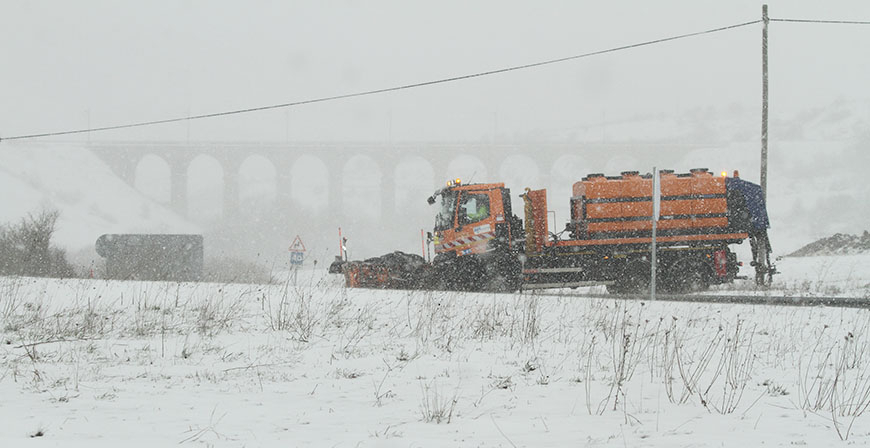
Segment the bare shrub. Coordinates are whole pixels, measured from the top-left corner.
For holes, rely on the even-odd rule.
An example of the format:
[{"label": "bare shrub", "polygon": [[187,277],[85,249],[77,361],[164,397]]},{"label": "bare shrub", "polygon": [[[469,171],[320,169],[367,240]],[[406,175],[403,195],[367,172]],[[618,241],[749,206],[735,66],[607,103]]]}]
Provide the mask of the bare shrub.
[{"label": "bare shrub", "polygon": [[167,318],[172,316],[174,312],[172,308],[161,309],[160,306],[153,305],[151,306],[137,306],[131,317],[130,322],[127,327],[134,336],[148,336],[153,334],[160,330],[161,334],[165,334],[166,330],[169,329],[166,322]]},{"label": "bare shrub", "polygon": [[416,321],[410,323],[412,330],[412,334],[415,338],[419,347],[427,347],[433,344],[442,349],[449,351],[453,350],[453,344],[464,336],[464,327],[461,321],[457,318],[456,301],[457,293],[437,292],[428,291],[408,297],[409,309],[412,298],[418,298],[416,312],[409,311],[409,321],[416,317]]},{"label": "bare shrub", "polygon": [[67,309],[49,316],[47,321],[53,328],[51,338],[84,339],[98,338],[104,336],[114,328],[114,321],[113,316],[117,314],[115,311],[95,303],[89,303],[84,306]]},{"label": "bare shrub", "polygon": [[338,368],[334,373],[336,378],[345,379],[354,379],[358,378],[364,374],[356,370],[343,368]]},{"label": "bare shrub", "polygon": [[195,322],[197,332],[203,335],[209,336],[213,336],[232,327],[233,323],[243,316],[244,306],[243,300],[239,297],[232,299],[227,298],[221,290],[220,295],[207,297],[197,308],[196,323]]},{"label": "bare shrub", "polygon": [[819,349],[827,328],[826,324],[818,334],[816,343],[806,357],[800,356],[798,367],[799,374],[798,391],[799,407],[806,411],[821,411],[828,405],[832,391],[832,382],[828,379],[826,374],[834,351],[835,346],[828,347],[827,350]]},{"label": "bare shrub", "polygon": [[208,423],[203,426],[190,426],[188,430],[184,432],[187,436],[177,443],[180,444],[191,442],[205,443],[207,445],[214,445],[208,439],[212,437],[216,440],[234,440],[217,431],[216,427],[220,424],[221,420],[226,416],[226,413],[215,419],[215,412],[217,408],[216,406],[211,412]]},{"label": "bare shrub", "polygon": [[330,288],[322,286],[322,280],[310,286],[295,285],[289,277],[283,284],[277,294],[273,295],[274,288],[266,288],[260,297],[262,311],[268,326],[271,330],[290,332],[297,341],[308,342],[317,334],[324,334],[333,327],[340,331],[344,341],[343,352],[354,347],[373,330],[375,317],[374,308],[367,306],[352,309],[344,288]]},{"label": "bare shrub", "polygon": [[295,339],[304,342],[309,342],[315,333],[317,326],[321,324],[323,319],[314,300],[313,291],[295,287],[291,290],[292,294],[292,299],[289,303],[285,302],[285,306],[291,306],[289,313],[285,312],[285,316],[289,319],[286,329],[295,335]]},{"label": "bare shrub", "polygon": [[5,321],[17,313],[22,306],[23,300],[21,289],[23,280],[19,278],[12,278],[3,281],[0,285],[0,319],[4,323],[3,327],[6,327]]},{"label": "bare shrub", "polygon": [[585,363],[584,367],[585,375],[584,379],[585,385],[585,401],[588,414],[593,416],[592,403],[592,396],[593,364],[594,357],[597,340],[595,335],[592,335],[588,343],[583,346],[581,359],[585,359]]},{"label": "bare shrub", "polygon": [[3,328],[3,330],[15,333],[38,334],[50,334],[46,327],[47,307],[40,301],[33,301],[31,302],[24,302],[20,307],[20,309],[6,317]]},{"label": "bare shrub", "polygon": [[[733,334],[725,340],[723,351],[713,377],[704,395],[708,404],[718,412],[724,414],[729,414],[735,411],[741,399],[746,386],[751,379],[755,356],[753,346],[754,329],[750,331],[744,330],[742,321],[738,321]],[[724,376],[721,386],[721,397],[711,391],[717,379],[720,375]]]},{"label": "bare shrub", "polygon": [[620,396],[623,392],[623,386],[630,378],[636,365],[629,356],[633,351],[637,335],[631,333],[628,311],[627,307],[621,304],[621,313],[617,309],[616,318],[613,320],[611,332],[611,357],[613,365],[613,375],[611,383],[611,393],[613,397],[613,410],[616,410]]},{"label": "bare shrub", "polygon": [[507,321],[510,316],[508,308],[508,303],[498,298],[494,297],[490,303],[483,305],[478,305],[475,309],[471,324],[471,329],[472,335],[475,339],[484,340],[490,340],[496,337],[505,335],[508,328]]},{"label": "bare shrub", "polygon": [[[742,321],[738,320],[733,333],[727,334],[721,325],[713,337],[699,350],[687,353],[682,344],[675,342],[674,353],[677,366],[684,386],[679,402],[684,403],[692,396],[696,396],[703,406],[722,414],[729,414],[734,412],[739,404],[746,386],[750,380],[755,358],[752,345],[753,331],[745,331]],[[719,353],[717,364],[711,364]],[[669,392],[669,398],[673,399],[672,392]]]},{"label": "bare shrub", "polygon": [[658,356],[658,363],[653,365],[658,366],[659,374],[663,382],[666,395],[671,403],[676,403],[678,399],[675,394],[674,387],[676,361],[678,349],[677,332],[677,318],[672,316],[670,326],[662,331],[660,342],[657,346]]},{"label": "bare shrub", "polygon": [[[619,403],[620,397],[624,397],[624,387],[632,378],[645,352],[649,349],[654,337],[647,332],[648,320],[643,319],[644,303],[639,304],[636,317],[631,312],[629,303],[619,303],[614,310],[599,317],[597,324],[605,341],[609,343],[612,376],[608,393],[599,405],[597,410],[599,414],[603,413],[609,402],[613,401],[613,410],[616,410]],[[591,370],[591,364],[586,368]]]},{"label": "bare shrub", "polygon": [[24,218],[16,225],[8,225],[0,227],[0,275],[17,275],[47,277],[75,277],[75,270],[66,259],[66,252],[52,245],[51,240],[55,231],[60,212],[56,210],[43,210],[35,215],[31,214]]},{"label": "bare shrub", "polygon": [[767,388],[767,395],[774,397],[790,395],[785,386],[778,384],[775,381],[767,379],[761,384]]},{"label": "bare shrub", "polygon": [[[831,401],[831,413],[835,428],[841,440],[847,440],[851,432],[855,420],[866,412],[870,404],[870,371],[866,368],[849,368],[847,357],[848,349],[842,351],[842,355],[838,360],[834,373]],[[854,344],[851,332],[845,344],[847,346]],[[841,422],[840,417],[846,417],[846,422]]]},{"label": "bare shrub", "polygon": [[860,340],[863,332],[848,331],[841,339],[837,339],[830,347],[819,349],[820,343],[816,344],[809,354],[808,366],[799,366],[800,375],[799,390],[799,404],[802,409],[812,412],[829,412],[836,432],[842,440],[848,440],[855,420],[866,412],[870,405],[870,366],[863,362],[866,351],[866,342]]},{"label": "bare shrub", "polygon": [[346,357],[351,356],[362,342],[364,340],[374,332],[377,312],[369,303],[353,310],[348,316],[344,317],[339,316],[331,319],[339,332],[338,347],[339,351]]},{"label": "bare shrub", "polygon": [[374,393],[375,405],[378,407],[382,407],[384,398],[392,398],[396,395],[390,388],[382,392],[383,387],[389,375],[393,371],[394,367],[389,364],[385,358],[384,363],[386,366],[386,371],[384,375],[379,383],[377,383],[373,380]]},{"label": "bare shrub", "polygon": [[451,397],[445,397],[439,389],[435,380],[428,384],[424,383],[421,379],[422,400],[421,398],[421,410],[423,421],[427,423],[432,422],[439,424],[443,422],[447,424],[451,422],[458,399],[458,391],[455,391]]},{"label": "bare shrub", "polygon": [[679,376],[682,380],[679,398],[673,389],[673,373],[669,372],[665,379],[668,396],[672,403],[684,404],[698,391],[702,388],[701,381],[703,376],[714,357],[724,337],[723,330],[721,326],[706,345],[694,350],[690,350],[683,346],[682,332],[676,328],[673,329],[673,355],[672,362],[668,365],[677,367]]},{"label": "bare shrub", "polygon": [[289,280],[283,286],[282,290],[276,301],[273,301],[269,288],[259,297],[263,314],[269,328],[274,331],[284,331],[289,329],[291,321],[291,311],[289,295]]},{"label": "bare shrub", "polygon": [[537,295],[534,294],[523,297],[521,333],[521,341],[525,344],[533,344],[540,333],[539,308],[539,301]]}]

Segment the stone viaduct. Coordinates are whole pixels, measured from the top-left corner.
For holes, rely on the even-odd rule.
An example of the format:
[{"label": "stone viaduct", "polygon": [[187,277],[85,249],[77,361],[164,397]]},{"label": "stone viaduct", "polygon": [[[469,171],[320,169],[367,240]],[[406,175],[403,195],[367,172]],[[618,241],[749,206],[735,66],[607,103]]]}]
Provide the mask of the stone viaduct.
[{"label": "stone viaduct", "polygon": [[[388,219],[395,214],[396,167],[404,160],[415,156],[428,161],[434,176],[433,190],[456,174],[447,172],[451,162],[464,157],[474,157],[487,167],[490,180],[496,179],[503,163],[513,156],[524,156],[537,166],[532,168],[546,178],[561,157],[574,155],[590,162],[590,166],[603,166],[604,161],[614,154],[629,154],[639,151],[656,151],[662,153],[681,153],[698,145],[681,144],[629,143],[513,144],[465,143],[383,144],[373,143],[257,143],[93,142],[88,147],[108,165],[113,172],[130,185],[134,185],[137,167],[144,157],[151,155],[159,157],[168,165],[170,174],[170,207],[182,216],[188,216],[188,169],[191,162],[200,155],[210,156],[220,164],[223,172],[223,212],[225,216],[235,213],[239,207],[239,173],[242,163],[249,157],[257,155],[267,159],[274,166],[276,175],[276,204],[291,205],[291,174],[293,166],[304,156],[311,156],[321,161],[329,172],[328,214],[340,217],[344,209],[342,202],[343,183],[342,174],[349,160],[355,156],[366,156],[378,166],[380,173],[380,191],[381,217]],[[643,167],[625,167],[622,169],[639,169]],[[578,179],[588,172],[577,173]]]}]

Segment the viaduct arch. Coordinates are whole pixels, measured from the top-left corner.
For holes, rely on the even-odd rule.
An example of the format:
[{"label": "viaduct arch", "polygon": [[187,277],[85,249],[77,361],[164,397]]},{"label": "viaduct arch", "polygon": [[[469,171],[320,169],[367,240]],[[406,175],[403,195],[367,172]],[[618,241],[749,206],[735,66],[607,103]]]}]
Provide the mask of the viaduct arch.
[{"label": "viaduct arch", "polygon": [[[625,154],[634,151],[658,151],[662,153],[681,153],[700,146],[691,144],[621,143],[564,143],[528,144],[454,143],[289,143],[285,144],[241,143],[117,142],[90,143],[89,148],[121,179],[135,188],[137,165],[146,157],[159,157],[169,168],[169,206],[182,216],[188,216],[188,167],[197,156],[206,155],[218,162],[223,172],[223,217],[239,214],[240,172],[243,163],[253,155],[266,160],[274,167],[275,196],[274,202],[277,207],[293,207],[293,167],[304,157],[313,157],[324,165],[328,173],[327,213],[333,217],[345,214],[343,173],[349,160],[357,156],[364,156],[376,163],[380,177],[379,197],[381,219],[392,219],[396,213],[397,167],[410,160],[422,159],[428,162],[433,180],[432,190],[438,188],[448,179],[457,177],[477,182],[503,180],[498,177],[516,169],[505,171],[504,163],[520,159],[531,177],[537,177],[545,187],[554,172],[560,179],[566,175],[557,172],[567,157],[590,162],[590,168],[574,175],[575,180],[600,167],[616,154]],[[464,164],[469,160],[476,160],[485,167],[485,173]],[[640,169],[644,167],[624,167],[621,169]],[[510,185],[515,189],[526,185]]]}]

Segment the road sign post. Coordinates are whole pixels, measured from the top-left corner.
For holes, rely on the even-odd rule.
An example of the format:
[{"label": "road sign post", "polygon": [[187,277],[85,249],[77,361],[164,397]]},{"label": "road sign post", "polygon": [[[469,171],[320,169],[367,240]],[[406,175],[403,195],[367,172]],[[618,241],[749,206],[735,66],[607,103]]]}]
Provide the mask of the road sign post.
[{"label": "road sign post", "polygon": [[300,237],[297,235],[293,241],[289,248],[291,255],[290,261],[292,267],[297,268],[303,265],[304,261],[304,255],[306,251],[305,247]]}]

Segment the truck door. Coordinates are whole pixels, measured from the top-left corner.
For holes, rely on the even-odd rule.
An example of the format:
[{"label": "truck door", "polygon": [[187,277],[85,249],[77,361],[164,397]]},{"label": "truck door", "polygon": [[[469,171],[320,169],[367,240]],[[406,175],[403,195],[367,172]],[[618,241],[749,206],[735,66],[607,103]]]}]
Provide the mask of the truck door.
[{"label": "truck door", "polygon": [[491,197],[491,191],[454,191],[455,196],[451,195],[444,195],[442,205],[442,212],[445,216],[448,209],[455,209],[455,215],[451,216],[449,222],[446,216],[438,219],[440,226],[436,225],[436,253],[446,253],[453,252],[458,256],[488,252],[488,242],[495,237],[495,214],[502,213],[500,204],[493,204]]},{"label": "truck door", "polygon": [[434,231],[435,238],[434,241],[436,254],[440,254],[450,252],[455,238],[456,228],[456,224],[457,200],[459,196],[459,192],[455,190],[444,192],[441,196],[440,210],[436,216]]},{"label": "truck door", "polygon": [[493,212],[494,205],[490,198],[490,192],[461,191],[457,211],[457,225],[454,237],[457,244],[455,248],[458,256],[476,253],[483,253],[487,251],[488,242],[495,237],[495,230]]}]

